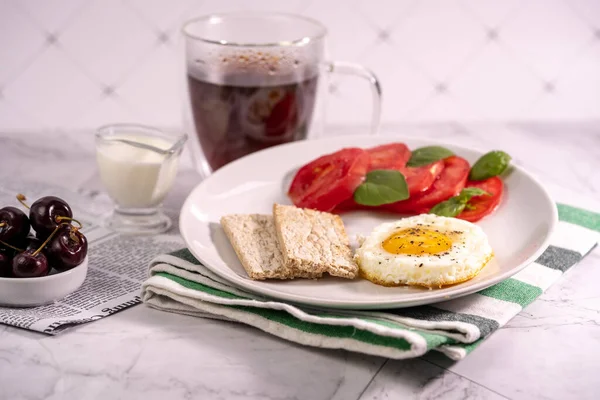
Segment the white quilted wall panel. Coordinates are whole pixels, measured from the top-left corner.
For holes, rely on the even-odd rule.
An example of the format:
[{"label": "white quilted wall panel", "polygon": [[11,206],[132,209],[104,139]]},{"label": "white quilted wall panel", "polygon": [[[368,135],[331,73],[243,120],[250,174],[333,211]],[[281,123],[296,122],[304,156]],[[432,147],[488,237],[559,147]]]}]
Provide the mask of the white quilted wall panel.
[{"label": "white quilted wall panel", "polygon": [[[181,90],[182,68],[180,25],[185,19],[212,12],[250,10],[273,10],[304,14],[322,21],[330,30],[329,52],[332,58],[362,63],[373,70],[381,80],[384,92],[383,121],[387,123],[446,121],[565,120],[600,119],[600,0],[381,0],[377,1],[357,0],[335,1],[299,0],[281,1],[199,0],[0,0],[0,130],[91,128],[108,122],[131,121],[166,126],[179,126],[181,119],[181,102],[186,100]],[[370,96],[366,84],[346,78],[332,80],[328,88],[332,98],[328,101],[327,120],[334,123],[367,123],[370,110]]]}]

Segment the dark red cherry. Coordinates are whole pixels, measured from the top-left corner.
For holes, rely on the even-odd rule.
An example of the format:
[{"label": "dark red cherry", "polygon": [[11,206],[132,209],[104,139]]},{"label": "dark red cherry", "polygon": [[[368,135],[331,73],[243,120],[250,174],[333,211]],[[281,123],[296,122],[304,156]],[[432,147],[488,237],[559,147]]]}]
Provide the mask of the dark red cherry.
[{"label": "dark red cherry", "polygon": [[62,272],[77,266],[82,263],[86,256],[88,247],[87,238],[77,229],[70,225],[65,225],[59,229],[46,246],[45,253],[49,262],[50,266]]},{"label": "dark red cherry", "polygon": [[30,229],[30,222],[25,213],[16,207],[8,206],[0,209],[0,241],[10,244],[17,244],[23,241],[29,233]]},{"label": "dark red cherry", "polygon": [[66,217],[70,219],[73,215],[70,206],[63,200],[54,196],[46,196],[37,200],[31,205],[29,219],[30,217],[31,225],[36,232],[36,236],[41,239],[46,239],[60,223],[62,221],[57,221],[57,217]]},{"label": "dark red cherry", "polygon": [[41,252],[36,254],[36,250],[27,250],[16,255],[12,261],[12,276],[19,278],[25,278],[47,276],[50,270],[46,256]]},{"label": "dark red cherry", "polygon": [[24,240],[22,247],[26,250],[36,250],[42,246],[43,242],[41,239],[31,235]]},{"label": "dark red cherry", "polygon": [[22,249],[17,246],[14,248],[9,247],[1,243],[0,244],[0,253],[2,253],[9,254],[11,258],[18,252],[15,248]]},{"label": "dark red cherry", "polygon": [[13,256],[12,252],[11,252],[0,250],[0,277],[8,277],[12,276],[12,262]]}]

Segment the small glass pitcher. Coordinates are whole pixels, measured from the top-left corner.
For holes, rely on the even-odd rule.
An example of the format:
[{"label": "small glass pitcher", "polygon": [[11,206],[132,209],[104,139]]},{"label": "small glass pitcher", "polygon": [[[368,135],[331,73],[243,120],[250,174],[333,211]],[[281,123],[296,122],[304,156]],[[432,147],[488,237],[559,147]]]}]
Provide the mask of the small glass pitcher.
[{"label": "small glass pitcher", "polygon": [[160,130],[148,126],[129,124],[115,124],[101,127],[96,131],[96,157],[101,179],[109,195],[115,203],[115,208],[107,223],[108,227],[121,233],[136,234],[155,234],[167,231],[172,226],[172,220],[162,212],[162,202],[172,186],[176,175],[180,156],[187,139],[187,134],[176,136],[167,134]]}]

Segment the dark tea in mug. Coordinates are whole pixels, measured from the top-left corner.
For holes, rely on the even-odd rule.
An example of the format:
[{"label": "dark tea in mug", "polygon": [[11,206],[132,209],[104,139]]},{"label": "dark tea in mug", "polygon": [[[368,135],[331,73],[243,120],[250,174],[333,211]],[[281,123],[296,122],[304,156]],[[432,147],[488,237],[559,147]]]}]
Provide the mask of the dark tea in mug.
[{"label": "dark tea in mug", "polygon": [[331,74],[350,75],[368,81],[372,89],[373,97],[371,132],[376,133],[379,128],[381,87],[375,75],[363,66],[353,63],[325,59],[326,27],[316,20],[299,15],[271,12],[240,12],[204,15],[187,21],[182,28],[185,38],[185,56],[187,82],[185,128],[190,136],[190,148],[195,166],[201,177],[206,179],[214,171],[241,157],[266,148],[323,134],[322,118],[316,123],[314,109],[320,99],[316,99],[318,89]]},{"label": "dark tea in mug", "polygon": [[218,69],[219,73],[212,76],[203,69],[200,64],[196,69],[188,65],[188,85],[194,128],[206,160],[213,171],[236,159],[259,150],[279,144],[306,139],[311,122],[317,90],[318,72],[314,66],[308,66],[299,59],[290,59],[259,52],[244,52],[237,54],[230,54],[217,59],[221,64]]}]

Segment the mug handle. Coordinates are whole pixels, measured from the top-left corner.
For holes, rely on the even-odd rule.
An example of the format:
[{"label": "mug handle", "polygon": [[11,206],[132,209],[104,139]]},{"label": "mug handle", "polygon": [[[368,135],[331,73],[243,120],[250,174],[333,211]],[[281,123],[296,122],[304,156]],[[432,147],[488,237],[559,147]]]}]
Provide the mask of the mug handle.
[{"label": "mug handle", "polygon": [[346,75],[350,75],[366,79],[370,84],[373,97],[373,102],[371,122],[371,134],[377,134],[379,129],[381,114],[381,106],[382,92],[380,83],[374,73],[370,70],[362,65],[348,62],[334,61],[324,63],[325,70],[330,73],[336,73]]}]

